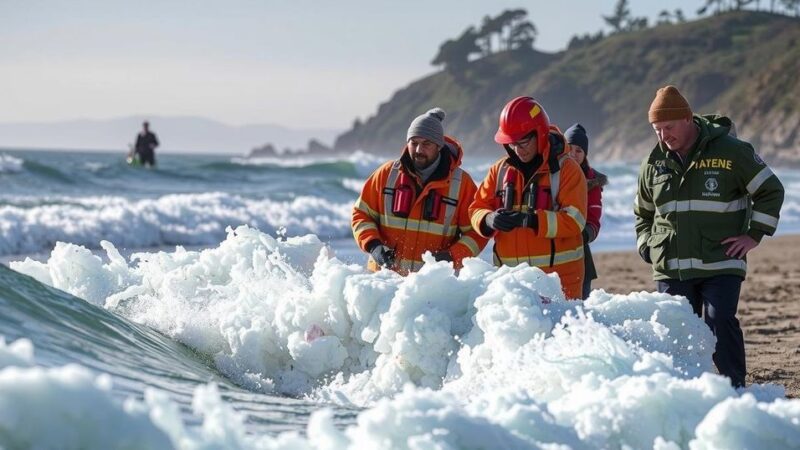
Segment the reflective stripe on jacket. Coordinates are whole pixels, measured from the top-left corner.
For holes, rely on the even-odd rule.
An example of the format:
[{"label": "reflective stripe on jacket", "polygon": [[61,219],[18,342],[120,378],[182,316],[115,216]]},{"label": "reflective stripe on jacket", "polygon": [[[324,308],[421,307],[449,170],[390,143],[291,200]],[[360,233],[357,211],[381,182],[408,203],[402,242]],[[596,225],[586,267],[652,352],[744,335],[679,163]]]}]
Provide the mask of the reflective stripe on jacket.
[{"label": "reflective stripe on jacket", "polygon": [[[581,298],[584,272],[583,243],[582,233],[587,212],[587,184],[580,166],[565,154],[559,154],[560,169],[554,177],[548,165],[549,149],[543,152],[543,163],[526,183],[521,172],[516,170],[514,210],[528,212],[528,188],[535,183],[543,191],[554,192],[549,207],[536,210],[538,230],[522,226],[509,232],[496,232],[487,237],[494,237],[494,248],[495,264],[513,266],[523,263],[538,267],[548,273],[555,272],[559,274],[567,298]],[[504,157],[493,164],[478,190],[469,211],[473,228],[480,231],[480,225],[489,213],[502,207],[497,187],[502,185],[501,173],[510,165],[510,157]],[[553,126],[551,131],[563,144],[563,135]],[[551,184],[555,178],[558,183]]]},{"label": "reflective stripe on jacket", "polygon": [[[404,148],[401,159],[385,163],[368,178],[354,206],[352,217],[352,226],[355,239],[362,250],[367,251],[367,245],[375,239],[396,251],[396,264],[392,269],[404,274],[419,270],[422,265],[422,254],[426,251],[436,252],[443,250],[449,250],[456,268],[461,268],[463,258],[477,256],[486,244],[487,240],[472,229],[468,213],[468,208],[476,190],[475,184],[469,174],[460,168],[463,151],[459,143],[450,137],[445,136],[446,145],[441,151],[442,159],[439,164],[449,164],[449,171],[444,178],[430,179],[423,185],[414,171],[409,169],[410,160]],[[407,217],[402,217],[392,213],[392,198],[400,172],[410,175],[414,181],[415,192],[411,208]],[[424,205],[426,200],[433,190],[443,199],[436,219],[425,218]],[[377,265],[370,257],[368,267],[372,270],[379,270]]]}]

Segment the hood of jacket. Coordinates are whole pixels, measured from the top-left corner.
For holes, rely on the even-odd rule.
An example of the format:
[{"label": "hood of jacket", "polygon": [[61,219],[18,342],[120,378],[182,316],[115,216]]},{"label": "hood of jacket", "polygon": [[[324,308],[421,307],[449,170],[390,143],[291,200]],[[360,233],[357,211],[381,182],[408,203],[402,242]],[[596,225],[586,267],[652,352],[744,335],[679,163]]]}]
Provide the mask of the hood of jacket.
[{"label": "hood of jacket", "polygon": [[587,189],[590,190],[596,187],[605,187],[608,183],[608,179],[606,175],[590,167],[590,172],[587,176]]},{"label": "hood of jacket", "polygon": [[700,126],[702,134],[704,129],[711,141],[722,136],[730,135],[733,128],[733,122],[726,116],[713,114],[715,115],[695,115],[694,118],[695,122]]}]

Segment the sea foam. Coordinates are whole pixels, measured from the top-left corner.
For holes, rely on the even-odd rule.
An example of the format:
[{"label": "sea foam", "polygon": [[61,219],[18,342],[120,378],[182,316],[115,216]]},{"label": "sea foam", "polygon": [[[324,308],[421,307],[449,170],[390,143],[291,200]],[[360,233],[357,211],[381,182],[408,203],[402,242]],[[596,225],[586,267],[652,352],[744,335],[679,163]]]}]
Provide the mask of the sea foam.
[{"label": "sea foam", "polygon": [[[194,448],[185,443],[214,442],[218,445],[246,448],[534,448],[563,445],[573,448],[720,448],[740,439],[757,447],[790,448],[799,441],[800,400],[784,400],[782,388],[766,384],[735,391],[725,378],[711,373],[714,338],[684,298],[643,292],[615,296],[597,289],[585,303],[565,300],[558,277],[527,266],[495,268],[482,260],[470,258],[459,272],[426,254],[424,268],[406,278],[386,270],[372,274],[360,266],[340,262],[315,235],[278,239],[245,226],[228,230],[228,237],[216,247],[198,251],[139,253],[126,260],[106,242],[107,262],[78,245],[58,244],[46,264],[30,260],[10,264],[13,268],[168,335],[212,359],[226,376],[250,390],[306,396],[312,400],[364,406],[355,425],[339,431],[325,410],[314,414],[305,437],[285,434],[275,438],[245,435],[238,415],[225,405],[212,385],[197,387],[195,409],[206,420],[199,431],[182,425],[179,417],[169,419],[170,399],[163,393],[151,392],[133,411],[148,411],[154,426],[168,435],[175,447]],[[119,416],[121,421],[138,419]]]}]

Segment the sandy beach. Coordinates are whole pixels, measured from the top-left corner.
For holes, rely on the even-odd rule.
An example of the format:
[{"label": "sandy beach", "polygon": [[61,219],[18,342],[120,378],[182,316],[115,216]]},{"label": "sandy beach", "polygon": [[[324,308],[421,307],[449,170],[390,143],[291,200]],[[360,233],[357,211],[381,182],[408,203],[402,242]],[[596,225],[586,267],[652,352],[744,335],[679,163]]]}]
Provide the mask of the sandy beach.
[{"label": "sandy beach", "polygon": [[[743,284],[738,316],[744,332],[748,370],[747,383],[777,383],[785,386],[788,396],[796,398],[800,396],[800,234],[776,237],[765,237],[761,244],[748,255],[748,276]],[[592,284],[594,289],[601,288],[614,293],[628,293],[632,291],[655,291],[655,284],[652,280],[650,267],[641,260],[635,251],[594,254],[600,277]]]}]

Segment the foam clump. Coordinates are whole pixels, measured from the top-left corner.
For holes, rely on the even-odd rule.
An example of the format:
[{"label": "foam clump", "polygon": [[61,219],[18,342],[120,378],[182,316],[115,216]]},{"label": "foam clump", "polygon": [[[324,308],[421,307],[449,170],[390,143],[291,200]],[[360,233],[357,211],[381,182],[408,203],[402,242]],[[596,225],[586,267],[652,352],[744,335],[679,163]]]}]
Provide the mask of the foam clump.
[{"label": "foam clump", "polygon": [[224,374],[244,387],[322,398],[344,398],[347,402],[364,406],[401,391],[406,383],[432,389],[446,389],[468,395],[493,387],[517,386],[556,400],[587,374],[610,380],[624,375],[645,375],[664,372],[677,377],[694,377],[710,369],[713,336],[684,301],[662,294],[641,293],[622,296],[596,291],[586,303],[566,301],[558,277],[527,266],[496,268],[479,259],[468,259],[460,272],[426,254],[423,269],[404,278],[389,270],[376,273],[339,261],[315,235],[279,239],[244,226],[228,230],[228,238],[215,247],[199,251],[136,253],[127,263],[109,242],[101,243],[107,254],[108,263],[77,245],[58,243],[46,264],[29,260],[11,264],[13,268],[168,335],[210,357]]},{"label": "foam clump", "polygon": [[[313,415],[306,438],[298,436],[247,437],[240,420],[209,386],[196,392],[196,412],[218,421],[193,439],[242,443],[243,448],[346,448],[390,445],[394,448],[535,448],[564,445],[574,448],[727,448],[733,439],[791,448],[798,423],[798,400],[784,400],[781,389],[758,385],[735,391],[726,378],[711,373],[714,337],[684,298],[644,292],[621,295],[596,291],[583,303],[564,299],[558,277],[527,266],[496,268],[479,259],[468,259],[458,273],[448,262],[437,262],[427,253],[421,270],[404,278],[386,269],[376,273],[339,261],[315,235],[277,239],[246,226],[228,230],[228,237],[216,247],[198,251],[138,253],[127,262],[106,242],[107,263],[78,246],[58,245],[47,263],[11,263],[13,268],[171,336],[212,359],[223,374],[247,389],[305,396],[313,400],[368,407],[353,426],[339,431],[325,411]],[[181,430],[177,418],[160,427],[176,442],[192,430]],[[153,393],[146,408],[166,408],[167,400]],[[18,348],[17,360],[30,363]]]}]

